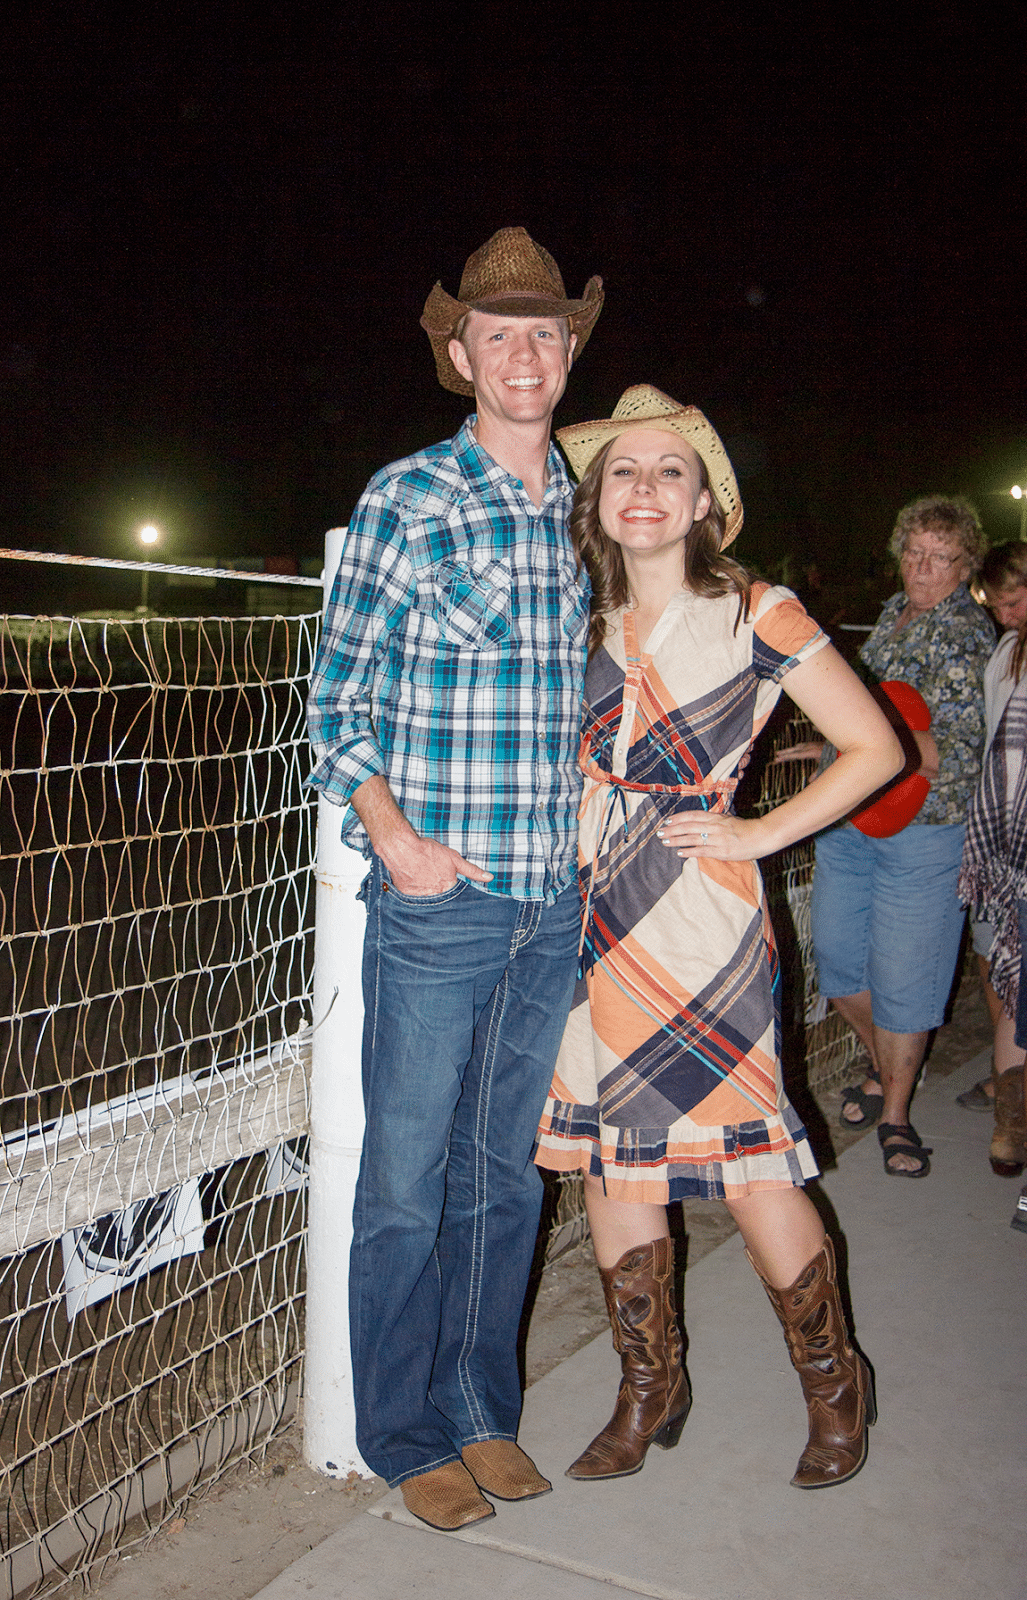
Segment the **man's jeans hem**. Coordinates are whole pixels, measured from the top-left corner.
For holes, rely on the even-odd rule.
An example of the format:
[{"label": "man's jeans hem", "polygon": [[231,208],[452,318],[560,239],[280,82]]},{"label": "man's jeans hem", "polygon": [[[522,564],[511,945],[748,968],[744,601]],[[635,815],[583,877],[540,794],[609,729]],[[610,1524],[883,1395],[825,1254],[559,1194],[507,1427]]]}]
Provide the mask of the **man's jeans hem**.
[{"label": "man's jeans hem", "polygon": [[426,1463],[414,1467],[398,1476],[384,1478],[390,1488],[394,1489],[400,1487],[402,1483],[436,1470],[453,1462],[461,1461],[460,1453],[452,1452]]}]

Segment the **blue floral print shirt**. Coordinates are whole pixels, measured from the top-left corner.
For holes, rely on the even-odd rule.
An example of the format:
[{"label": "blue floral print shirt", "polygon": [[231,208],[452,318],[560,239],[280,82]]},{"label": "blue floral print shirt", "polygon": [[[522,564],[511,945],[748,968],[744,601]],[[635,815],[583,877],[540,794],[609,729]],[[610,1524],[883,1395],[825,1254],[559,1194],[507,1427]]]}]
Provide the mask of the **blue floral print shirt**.
[{"label": "blue floral print shirt", "polygon": [[909,683],[921,693],[931,712],[931,732],[938,746],[940,770],[916,819],[917,824],[957,824],[965,822],[968,802],[978,782],[985,739],[983,673],[995,645],[995,632],[988,614],[973,599],[965,583],[931,609],[894,634],[895,625],[908,602],[904,591],[887,600],[876,626],[859,653],[867,680],[878,683],[895,680]]}]

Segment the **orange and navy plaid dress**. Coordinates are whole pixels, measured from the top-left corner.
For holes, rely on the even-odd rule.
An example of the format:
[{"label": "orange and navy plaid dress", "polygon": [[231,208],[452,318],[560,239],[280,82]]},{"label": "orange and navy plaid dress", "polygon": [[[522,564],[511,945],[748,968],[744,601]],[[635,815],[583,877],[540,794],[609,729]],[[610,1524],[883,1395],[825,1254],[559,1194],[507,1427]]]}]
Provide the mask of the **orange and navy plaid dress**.
[{"label": "orange and navy plaid dress", "polygon": [[601,1174],[613,1199],[658,1203],[690,1197],[735,1198],[759,1189],[800,1185],[818,1171],[803,1128],[782,1090],[777,955],[757,864],[681,858],[656,837],[663,818],[682,809],[729,810],[740,772],[780,693],[781,678],[828,642],[790,590],[758,583],[753,588],[750,614],[737,623],[738,595],[709,600],[684,591],[675,595],[640,653],[630,610],[611,615],[606,642],[588,665],[580,761],[586,780],[580,812],[579,861],[583,907],[581,975],[539,1133],[536,1160],[541,1166]]}]

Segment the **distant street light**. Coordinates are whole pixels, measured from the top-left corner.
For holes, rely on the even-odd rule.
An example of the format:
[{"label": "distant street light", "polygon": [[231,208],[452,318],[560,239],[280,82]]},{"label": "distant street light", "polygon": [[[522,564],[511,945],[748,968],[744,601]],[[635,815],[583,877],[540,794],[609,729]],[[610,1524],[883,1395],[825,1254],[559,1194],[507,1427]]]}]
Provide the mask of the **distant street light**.
[{"label": "distant street light", "polygon": [[[138,537],[144,548],[144,553],[148,561],[151,548],[160,542],[161,534],[159,528],[152,524],[148,524],[139,529]],[[143,571],[141,590],[141,610],[145,615],[148,605],[149,568]]]}]

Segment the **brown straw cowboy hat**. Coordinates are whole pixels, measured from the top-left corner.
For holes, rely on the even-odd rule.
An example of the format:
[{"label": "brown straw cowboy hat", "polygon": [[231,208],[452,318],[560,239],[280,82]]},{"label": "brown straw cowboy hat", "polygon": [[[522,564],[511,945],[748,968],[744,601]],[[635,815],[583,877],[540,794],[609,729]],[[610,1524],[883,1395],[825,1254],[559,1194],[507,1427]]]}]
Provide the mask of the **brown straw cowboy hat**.
[{"label": "brown straw cowboy hat", "polygon": [[571,332],[577,336],[576,355],[583,349],[603,303],[602,279],[593,275],[579,300],[568,299],[556,261],[544,248],[534,242],[522,226],[500,229],[466,261],[456,300],[437,283],[428,296],[420,322],[431,342],[441,385],[463,395],[474,395],[473,384],[458,373],[448,355],[448,346],[461,319],[472,309],[503,316],[569,318]]},{"label": "brown straw cowboy hat", "polygon": [[743,523],[743,510],[738,486],[730,460],[718,435],[703,413],[695,406],[682,407],[674,400],[651,385],[643,384],[626,389],[609,419],[586,422],[558,429],[556,435],[579,482],[597,454],[610,441],[631,428],[644,427],[677,433],[688,442],[705,463],[712,490],[725,513],[726,523],[721,548],[725,548],[733,542]]}]

